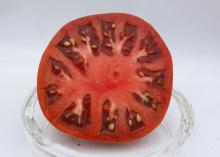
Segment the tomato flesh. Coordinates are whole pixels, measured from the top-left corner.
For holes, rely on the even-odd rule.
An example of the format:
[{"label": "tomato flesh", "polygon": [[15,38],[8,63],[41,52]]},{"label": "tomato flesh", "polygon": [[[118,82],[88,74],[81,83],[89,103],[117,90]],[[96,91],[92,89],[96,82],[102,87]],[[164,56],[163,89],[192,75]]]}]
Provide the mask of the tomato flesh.
[{"label": "tomato flesh", "polygon": [[83,139],[108,142],[125,142],[134,140],[142,137],[148,134],[152,131],[161,123],[169,105],[172,89],[172,85],[173,69],[171,56],[167,47],[161,38],[151,25],[136,16],[120,13],[111,13],[107,14],[101,14],[84,17],[70,22],[60,29],[50,42],[43,55],[39,67],[37,85],[38,98],[42,111],[49,122],[56,128],[69,135]]}]

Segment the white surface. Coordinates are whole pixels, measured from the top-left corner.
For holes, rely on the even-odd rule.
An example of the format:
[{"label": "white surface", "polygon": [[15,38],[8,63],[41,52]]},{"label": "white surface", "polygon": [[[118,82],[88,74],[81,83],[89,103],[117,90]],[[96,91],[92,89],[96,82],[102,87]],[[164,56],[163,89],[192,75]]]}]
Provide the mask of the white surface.
[{"label": "white surface", "polygon": [[163,37],[169,48],[172,54],[174,62],[174,86],[181,90],[185,94],[192,104],[195,112],[196,120],[195,128],[192,135],[183,147],[178,157],[187,157],[191,156],[198,157],[219,157],[220,153],[220,127],[219,123],[220,115],[220,98],[219,94],[220,82],[220,24],[220,2],[216,0],[189,0],[151,1],[143,0],[129,1],[124,4],[125,0],[82,0],[78,1],[74,0],[58,1],[53,0],[47,1],[40,0],[36,1],[20,0],[15,1],[9,0],[1,0],[0,3],[0,156],[8,157],[15,156],[29,157],[33,156],[33,152],[28,144],[23,131],[21,120],[21,107],[24,99],[31,88],[36,85],[36,77],[38,65],[42,53],[50,40],[55,33],[62,25],[71,20],[87,14],[106,12],[128,12],[142,17],[149,21]]}]

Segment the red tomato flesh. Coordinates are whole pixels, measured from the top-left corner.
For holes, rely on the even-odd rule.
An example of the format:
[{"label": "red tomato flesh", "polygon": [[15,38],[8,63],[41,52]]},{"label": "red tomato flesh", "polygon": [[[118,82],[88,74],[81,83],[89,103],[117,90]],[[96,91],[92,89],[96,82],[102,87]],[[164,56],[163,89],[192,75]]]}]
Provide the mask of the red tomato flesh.
[{"label": "red tomato flesh", "polygon": [[120,13],[111,13],[88,16],[74,20],[67,24],[58,31],[49,44],[44,53],[41,60],[38,73],[37,86],[38,99],[42,110],[48,121],[56,128],[69,135],[83,139],[108,142],[123,142],[135,140],[148,134],[156,128],[162,121],[168,108],[172,90],[173,69],[171,56],[167,47],[161,38],[151,25],[136,16]]}]

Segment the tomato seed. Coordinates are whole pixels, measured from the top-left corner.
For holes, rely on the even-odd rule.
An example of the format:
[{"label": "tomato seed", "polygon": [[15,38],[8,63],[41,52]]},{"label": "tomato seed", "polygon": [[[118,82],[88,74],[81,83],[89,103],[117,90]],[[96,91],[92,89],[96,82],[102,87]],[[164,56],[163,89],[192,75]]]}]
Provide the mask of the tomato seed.
[{"label": "tomato seed", "polygon": [[96,49],[97,47],[97,45],[91,45],[91,48]]},{"label": "tomato seed", "polygon": [[151,105],[153,109],[157,109],[158,105],[154,103],[151,104]]},{"label": "tomato seed", "polygon": [[103,34],[105,37],[109,37],[109,34],[105,32],[103,32]]},{"label": "tomato seed", "polygon": [[141,122],[142,120],[142,119],[138,113],[136,116],[136,118],[137,122]]},{"label": "tomato seed", "polygon": [[115,127],[114,123],[110,123],[108,126],[108,129],[111,131],[113,131]]},{"label": "tomato seed", "polygon": [[117,26],[116,25],[114,22],[111,26],[112,30],[113,29]]},{"label": "tomato seed", "polygon": [[76,46],[76,41],[72,38],[71,37],[70,41],[74,47],[75,44]]},{"label": "tomato seed", "polygon": [[129,119],[128,124],[129,122],[129,126],[132,126],[133,124],[132,120]]},{"label": "tomato seed", "polygon": [[113,115],[113,120],[117,120],[118,116],[117,115]]},{"label": "tomato seed", "polygon": [[81,39],[83,42],[87,42],[87,38],[85,37],[81,37]]},{"label": "tomato seed", "polygon": [[71,45],[71,42],[69,41],[65,41],[64,44],[64,46],[68,46],[67,47]]},{"label": "tomato seed", "polygon": [[88,34],[88,32],[84,31],[82,31],[82,34],[85,36],[89,35]]}]

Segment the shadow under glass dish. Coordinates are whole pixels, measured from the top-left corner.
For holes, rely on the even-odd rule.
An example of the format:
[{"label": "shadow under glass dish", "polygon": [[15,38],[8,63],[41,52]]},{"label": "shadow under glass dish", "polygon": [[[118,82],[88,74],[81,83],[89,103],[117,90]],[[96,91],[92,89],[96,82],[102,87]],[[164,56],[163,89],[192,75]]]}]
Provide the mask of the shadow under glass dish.
[{"label": "shadow under glass dish", "polygon": [[41,157],[113,157],[135,157],[133,156],[142,157],[161,157],[174,154],[178,149],[186,140],[191,133],[194,122],[194,117],[193,112],[191,106],[187,101],[183,94],[177,90],[173,89],[172,96],[169,108],[165,117],[163,121],[155,130],[145,137],[135,141],[126,143],[107,143],[82,140],[69,136],[61,132],[53,127],[45,118],[41,111],[37,98],[36,88],[31,91],[26,100],[22,110],[22,117],[25,130],[27,136],[30,143],[37,154]]}]

